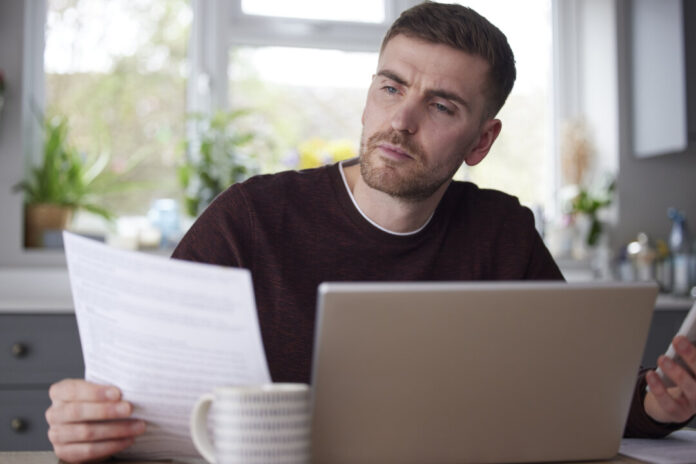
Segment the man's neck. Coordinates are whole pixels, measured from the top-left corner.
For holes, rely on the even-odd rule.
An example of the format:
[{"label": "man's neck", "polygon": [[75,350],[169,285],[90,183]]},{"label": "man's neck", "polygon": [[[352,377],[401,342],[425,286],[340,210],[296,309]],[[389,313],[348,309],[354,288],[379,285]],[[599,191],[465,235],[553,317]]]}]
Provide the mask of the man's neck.
[{"label": "man's neck", "polygon": [[360,173],[360,166],[358,162],[343,166],[345,178],[357,204],[362,212],[371,220],[383,228],[398,233],[406,233],[419,229],[429,220],[447,188],[448,182],[428,198],[421,201],[408,201],[396,198],[378,190],[373,189],[365,183]]}]

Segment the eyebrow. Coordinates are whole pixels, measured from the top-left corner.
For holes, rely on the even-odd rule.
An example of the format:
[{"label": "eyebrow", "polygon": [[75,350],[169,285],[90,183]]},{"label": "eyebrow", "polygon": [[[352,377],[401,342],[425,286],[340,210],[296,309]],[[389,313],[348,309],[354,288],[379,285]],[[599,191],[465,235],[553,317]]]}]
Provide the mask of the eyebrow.
[{"label": "eyebrow", "polygon": [[394,72],[389,70],[381,70],[376,74],[382,76],[394,81],[399,84],[402,85],[407,85],[407,83],[405,79],[404,79]]},{"label": "eyebrow", "polygon": [[[456,102],[462,105],[469,111],[471,111],[471,107],[468,101],[454,93],[443,89],[426,89],[426,95],[430,97],[437,97],[442,98]],[[394,81],[400,85],[408,86],[408,82],[403,78],[394,72],[389,70],[382,70],[376,73],[377,75],[382,76]]]}]

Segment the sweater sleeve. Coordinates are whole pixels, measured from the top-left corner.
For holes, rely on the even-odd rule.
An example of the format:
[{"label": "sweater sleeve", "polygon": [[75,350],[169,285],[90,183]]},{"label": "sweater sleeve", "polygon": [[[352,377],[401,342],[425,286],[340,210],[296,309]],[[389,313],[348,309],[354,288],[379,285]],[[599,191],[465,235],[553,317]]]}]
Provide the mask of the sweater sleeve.
[{"label": "sweater sleeve", "polygon": [[530,256],[526,272],[525,279],[542,280],[565,280],[559,268],[539,234],[534,229],[532,232],[532,243]]},{"label": "sweater sleeve", "polygon": [[661,423],[654,420],[646,413],[644,406],[644,400],[646,393],[646,381],[645,374],[650,369],[642,368],[638,376],[638,380],[636,384],[626,425],[624,431],[624,437],[629,438],[661,438],[687,425],[688,421],[681,423]]},{"label": "sweater sleeve", "polygon": [[564,280],[564,277],[535,227],[533,214],[529,208],[520,205],[515,198],[515,203],[510,206],[506,212],[506,219],[499,243],[503,248],[504,254],[519,263],[520,277],[525,280]]},{"label": "sweater sleeve", "polygon": [[253,235],[251,224],[251,215],[240,184],[235,184],[217,197],[195,222],[181,240],[172,254],[172,258],[225,266],[248,267],[251,263]]}]

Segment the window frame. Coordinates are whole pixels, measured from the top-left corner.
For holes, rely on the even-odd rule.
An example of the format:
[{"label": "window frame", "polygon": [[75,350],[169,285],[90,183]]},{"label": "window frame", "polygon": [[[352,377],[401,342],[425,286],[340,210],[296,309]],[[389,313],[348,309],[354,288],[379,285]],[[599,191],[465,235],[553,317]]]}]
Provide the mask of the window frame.
[{"label": "window frame", "polygon": [[371,23],[264,16],[248,14],[241,11],[241,0],[237,0],[230,9],[229,16],[227,40],[228,47],[237,45],[252,46],[276,46],[336,49],[347,51],[375,51],[388,27],[395,17],[391,15],[394,9],[389,7],[393,2],[385,1],[385,21],[381,23]]},{"label": "window frame", "polygon": [[[562,216],[561,190],[564,186],[560,166],[560,131],[564,121],[582,118],[591,130],[590,136],[595,152],[595,157],[588,173],[589,177],[606,174],[619,176],[620,133],[629,123],[619,119],[619,76],[624,65],[618,60],[630,44],[621,41],[620,25],[628,19],[628,12],[623,10],[619,0],[600,2],[592,0],[552,0],[553,68],[553,80],[554,88],[552,124],[554,133],[553,142],[554,217]],[[617,221],[617,201],[606,212],[605,220],[611,225]]]},{"label": "window frame", "polygon": [[218,109],[226,109],[228,104],[228,53],[232,46],[277,46],[334,49],[346,51],[378,51],[383,35],[401,11],[417,4],[420,0],[385,0],[385,20],[381,23],[369,23],[280,17],[253,15],[242,12],[241,0],[192,0],[194,22],[190,47],[190,71],[188,93],[188,109],[193,112],[208,113]]}]

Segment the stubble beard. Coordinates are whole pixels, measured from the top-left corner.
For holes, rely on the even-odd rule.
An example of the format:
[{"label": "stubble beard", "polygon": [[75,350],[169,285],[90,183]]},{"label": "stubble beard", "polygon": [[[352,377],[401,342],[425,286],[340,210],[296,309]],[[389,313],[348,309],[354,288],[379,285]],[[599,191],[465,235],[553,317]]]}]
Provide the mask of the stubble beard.
[{"label": "stubble beard", "polygon": [[[431,197],[442,185],[450,181],[461,164],[461,160],[448,168],[443,165],[429,166],[424,150],[413,140],[396,131],[388,132],[377,132],[365,140],[364,133],[361,138],[360,153],[360,169],[363,180],[369,187],[406,202],[419,202]],[[378,151],[378,145],[384,142],[398,146],[407,151],[412,158],[403,162],[394,161],[379,155]]]}]

